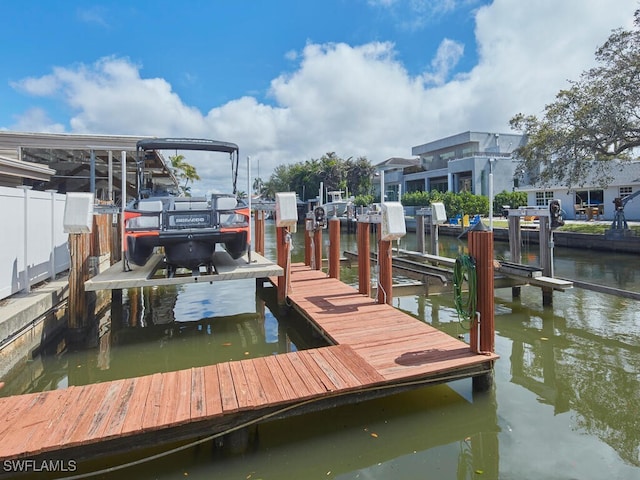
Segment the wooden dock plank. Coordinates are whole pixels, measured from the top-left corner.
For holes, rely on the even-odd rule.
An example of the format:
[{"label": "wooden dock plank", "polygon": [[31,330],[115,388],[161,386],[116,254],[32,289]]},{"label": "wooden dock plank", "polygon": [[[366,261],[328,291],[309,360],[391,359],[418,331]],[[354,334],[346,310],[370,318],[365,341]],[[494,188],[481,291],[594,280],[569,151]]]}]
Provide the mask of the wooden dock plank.
[{"label": "wooden dock plank", "polygon": [[131,397],[131,402],[125,414],[121,431],[122,434],[128,434],[142,430],[144,419],[144,414],[149,393],[154,376],[159,374],[149,375],[137,378]]},{"label": "wooden dock plank", "polygon": [[254,406],[253,399],[251,395],[250,390],[241,362],[231,362],[228,364],[232,377],[232,382],[235,390],[238,408],[250,408]]},{"label": "wooden dock plank", "polygon": [[246,359],[241,361],[240,361],[248,387],[250,395],[253,400],[253,406],[256,407],[267,405],[270,403],[261,381],[253,359]]},{"label": "wooden dock plank", "polygon": [[315,375],[313,371],[309,369],[307,365],[303,360],[300,352],[288,355],[288,358],[299,377],[303,380],[307,388],[312,395],[316,395],[326,393],[326,389],[324,383]]},{"label": "wooden dock plank", "polygon": [[[84,388],[72,386],[65,397],[62,402],[62,407],[57,413],[56,418],[51,418],[49,424],[45,430],[44,436],[47,440],[46,444],[56,445],[65,443],[65,439],[68,438],[70,430],[74,427],[74,423],[78,421],[85,413],[78,405],[83,405],[87,398],[90,394],[90,390]],[[71,417],[71,422],[64,420]]]},{"label": "wooden dock plank", "polygon": [[287,399],[281,392],[264,357],[253,359],[252,363],[255,368],[260,380],[261,385],[265,396],[269,404],[275,405],[283,402]]},{"label": "wooden dock plank", "polygon": [[71,427],[65,432],[66,436],[62,441],[63,445],[81,444],[84,441],[86,433],[92,425],[95,412],[108,387],[108,383],[105,382],[92,385],[92,388],[87,389],[87,394],[77,399],[70,409],[66,411],[60,420],[69,422]]},{"label": "wooden dock plank", "polygon": [[349,346],[345,345],[346,346],[340,346],[331,350],[334,355],[354,374],[363,385],[368,384],[374,384],[385,381],[384,377],[377,372],[373,367],[366,362]]},{"label": "wooden dock plank", "polygon": [[233,374],[232,374],[229,362],[218,364],[218,372],[220,392],[223,412],[228,413],[238,410],[239,406],[233,381]]},{"label": "wooden dock plank", "polygon": [[114,381],[112,382],[107,382],[107,389],[98,406],[94,413],[92,422],[89,427],[88,431],[84,435],[84,440],[91,440],[101,438],[104,430],[108,427],[108,423],[112,415],[112,410],[120,393],[120,392],[124,385],[124,381]]},{"label": "wooden dock plank", "polygon": [[204,405],[206,409],[206,415],[210,417],[216,415],[220,415],[223,411],[221,392],[220,388],[218,370],[216,365],[203,367],[204,375],[204,384],[205,400]]},{"label": "wooden dock plank", "polygon": [[333,390],[345,389],[349,388],[349,384],[335,371],[334,367],[321,353],[321,349],[308,350],[309,355],[313,360],[322,370],[327,378],[330,380],[334,387]]},{"label": "wooden dock plank", "polygon": [[282,369],[292,388],[297,398],[306,398],[312,394],[312,391],[308,388],[306,383],[300,376],[290,358],[295,354],[288,353],[283,355],[277,355],[274,357]]},{"label": "wooden dock plank", "polygon": [[24,413],[29,411],[36,402],[39,394],[30,394],[28,395],[6,397],[0,398],[0,412],[4,412],[4,414],[0,420],[0,445],[4,440],[4,435],[14,429],[14,424],[22,418]]},{"label": "wooden dock plank", "polygon": [[273,378],[279,392],[283,399],[289,401],[297,398],[296,392],[292,387],[287,378],[275,356],[265,357],[263,358]]},{"label": "wooden dock plank", "polygon": [[31,443],[32,437],[38,437],[40,432],[47,427],[51,419],[51,414],[63,399],[66,393],[60,389],[55,391],[47,391],[37,395],[36,401],[32,404],[32,408],[21,417],[7,433],[3,439],[3,451],[7,451],[8,455],[20,453],[25,450],[40,449],[39,445]]},{"label": "wooden dock plank", "polygon": [[112,412],[106,427],[103,432],[103,437],[108,438],[120,435],[126,418],[127,412],[135,399],[132,399],[138,379],[136,378],[122,380],[122,387],[119,396],[115,400]]},{"label": "wooden dock plank", "polygon": [[205,381],[204,368],[194,368],[191,369],[191,390],[190,413],[190,420],[199,420],[206,416]]},{"label": "wooden dock plank", "polygon": [[318,353],[325,358],[326,361],[331,365],[334,370],[347,384],[347,388],[353,388],[358,387],[363,385],[357,377],[343,364],[339,360],[334,354],[333,349],[329,348],[325,348],[321,349],[318,349]]},{"label": "wooden dock plank", "polygon": [[314,377],[321,383],[324,388],[326,392],[332,392],[337,389],[336,385],[327,374],[323,368],[317,363],[315,359],[311,354],[309,350],[299,351],[299,358],[304,362],[307,367],[309,371],[313,372]]},{"label": "wooden dock plank", "polygon": [[148,393],[142,414],[142,423],[141,430],[143,431],[153,429],[158,425],[158,420],[160,416],[162,397],[164,374],[159,373],[153,375],[149,387]]}]

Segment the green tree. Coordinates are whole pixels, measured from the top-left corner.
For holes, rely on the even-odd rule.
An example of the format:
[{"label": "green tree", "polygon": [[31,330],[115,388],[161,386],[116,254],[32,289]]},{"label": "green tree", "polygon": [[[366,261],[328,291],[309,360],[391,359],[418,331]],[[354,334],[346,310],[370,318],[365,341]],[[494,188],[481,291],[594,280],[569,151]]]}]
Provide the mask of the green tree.
[{"label": "green tree", "polygon": [[181,188],[188,193],[189,189],[187,186],[190,181],[201,180],[194,166],[186,162],[184,155],[177,154],[169,157],[174,174],[180,179],[185,181]]},{"label": "green tree", "polygon": [[634,159],[633,149],[640,146],[640,9],[634,14],[634,30],[616,29],[604,44],[595,52],[596,66],[582,73],[579,80],[570,82],[569,88],[558,93],[554,102],[545,107],[543,118],[539,119],[534,115],[516,114],[510,122],[512,128],[527,135],[529,141],[514,152],[520,161],[520,170],[526,174],[531,182],[538,185],[562,184],[568,187],[584,185],[589,175],[594,174],[598,183],[604,186],[611,180],[608,172],[612,165],[611,159],[626,161]]},{"label": "green tree", "polygon": [[360,157],[355,161],[350,157],[345,161],[333,152],[328,152],[318,159],[311,159],[304,162],[278,166],[264,185],[264,194],[273,199],[276,192],[289,191],[294,191],[304,200],[316,197],[319,193],[320,182],[322,182],[326,190],[339,190],[344,191],[348,189],[350,195],[368,195],[371,190],[371,184],[374,168],[365,157]]}]

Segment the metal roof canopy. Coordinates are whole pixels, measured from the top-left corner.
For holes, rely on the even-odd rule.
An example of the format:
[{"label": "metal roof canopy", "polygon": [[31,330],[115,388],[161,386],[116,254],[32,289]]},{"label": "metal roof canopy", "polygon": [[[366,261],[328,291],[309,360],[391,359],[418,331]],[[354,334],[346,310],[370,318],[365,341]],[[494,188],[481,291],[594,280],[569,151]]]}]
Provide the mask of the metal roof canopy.
[{"label": "metal roof canopy", "polygon": [[[48,181],[39,178],[41,185],[32,185],[38,189],[57,189],[61,191],[90,191],[94,181],[113,179],[114,191],[119,192],[118,181],[121,171],[112,170],[112,165],[122,163],[120,152],[126,152],[127,176],[134,174],[127,181],[128,196],[135,199],[136,146],[141,139],[150,138],[142,136],[76,134],[33,133],[0,131],[0,151],[3,156],[9,159],[32,162],[55,170]],[[170,167],[160,154],[156,153],[150,160],[156,180],[165,183],[179,185]],[[67,185],[65,181],[74,182]],[[34,184],[33,180],[27,184]],[[29,178],[26,174],[23,178]]]},{"label": "metal roof canopy", "polygon": [[229,153],[239,152],[239,147],[234,143],[203,139],[179,138],[156,138],[137,141],[137,150],[161,150],[165,149],[174,150],[192,150],[213,151]]}]

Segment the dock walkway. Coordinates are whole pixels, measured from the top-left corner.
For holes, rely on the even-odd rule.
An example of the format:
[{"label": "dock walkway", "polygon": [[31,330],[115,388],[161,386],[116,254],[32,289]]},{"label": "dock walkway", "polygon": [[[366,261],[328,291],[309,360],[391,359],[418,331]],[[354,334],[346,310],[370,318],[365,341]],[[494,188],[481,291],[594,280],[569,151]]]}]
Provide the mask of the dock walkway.
[{"label": "dock walkway", "polygon": [[497,355],[474,355],[466,344],[388,305],[380,305],[348,286],[304,265],[293,265],[289,302],[308,319],[335,345],[274,356],[250,359],[83,386],[71,386],[65,389],[0,398],[0,461],[23,458],[80,460],[148,446],[204,437],[254,422],[328,408],[376,396],[387,395],[424,384],[441,382],[489,373]]}]

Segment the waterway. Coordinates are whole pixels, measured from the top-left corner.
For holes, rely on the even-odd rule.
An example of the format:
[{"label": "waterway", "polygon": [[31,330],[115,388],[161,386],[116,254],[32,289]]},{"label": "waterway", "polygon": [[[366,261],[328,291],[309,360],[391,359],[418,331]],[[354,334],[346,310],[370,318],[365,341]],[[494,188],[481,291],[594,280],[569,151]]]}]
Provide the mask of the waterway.
[{"label": "waterway", "polygon": [[[520,298],[513,299],[511,288],[495,290],[496,351],[501,357],[495,364],[495,384],[488,393],[474,394],[468,379],[313,414],[264,423],[258,429],[258,441],[248,453],[230,456],[207,444],[100,478],[320,479],[635,479],[640,478],[640,302],[577,288],[553,294],[553,306],[543,306],[540,288],[523,286]],[[8,380],[0,394],[5,395],[113,379],[313,347],[322,343],[299,319],[274,314],[251,280],[215,284],[191,284],[169,289],[128,290],[122,312],[114,312],[95,345],[75,352],[55,344]],[[555,248],[555,275],[635,291],[640,290],[637,256]],[[417,295],[393,298],[396,307],[452,335],[469,338],[464,322],[458,320],[452,295],[445,293],[428,297]],[[465,241],[440,235],[440,255],[454,257],[467,251]],[[293,237],[293,261],[303,260],[303,231]],[[536,265],[539,246],[523,245],[523,261]],[[267,225],[267,257],[275,258],[273,225]],[[348,283],[357,283],[356,267],[342,267],[341,278]],[[342,235],[342,250],[355,250],[355,235]],[[508,244],[496,242],[496,258],[508,258]],[[402,241],[401,248],[415,249],[415,235],[410,234]]]}]

